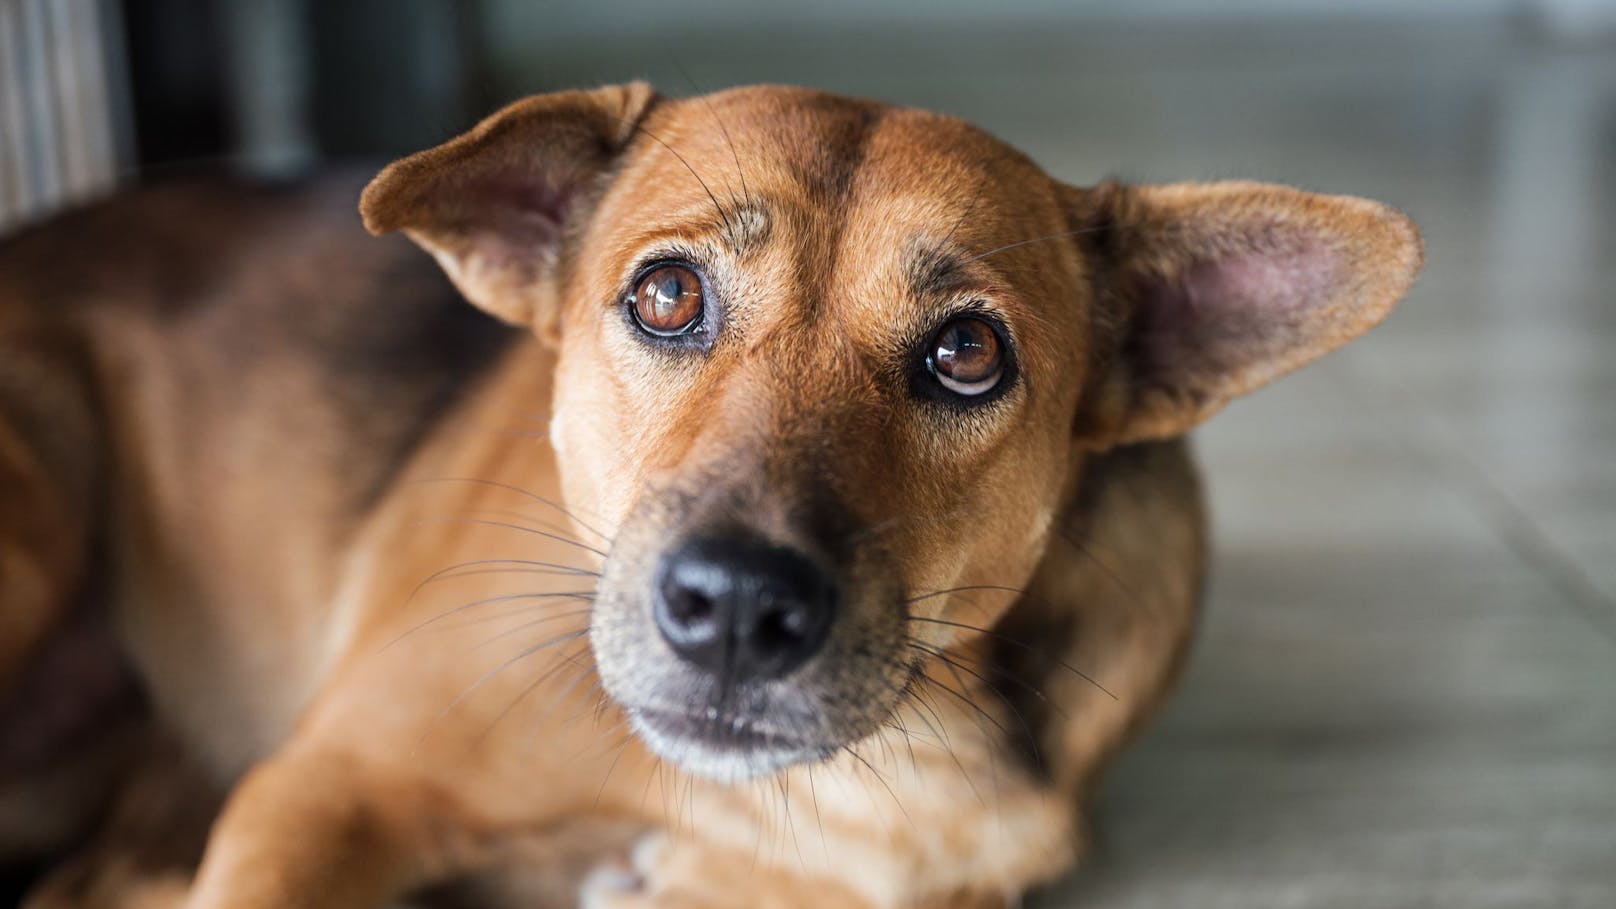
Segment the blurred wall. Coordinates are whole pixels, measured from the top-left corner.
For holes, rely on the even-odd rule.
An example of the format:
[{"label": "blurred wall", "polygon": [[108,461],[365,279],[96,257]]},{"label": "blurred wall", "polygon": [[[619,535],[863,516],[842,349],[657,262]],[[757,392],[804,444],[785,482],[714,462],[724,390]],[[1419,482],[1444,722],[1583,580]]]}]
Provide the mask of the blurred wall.
[{"label": "blurred wall", "polygon": [[[737,81],[797,81],[864,95],[877,90],[860,76],[871,64],[906,81],[892,100],[954,109],[976,88],[949,82],[950,55],[972,54],[972,41],[1025,42],[1027,51],[1004,77],[1023,85],[1040,78],[1055,57],[1109,59],[1128,54],[1128,35],[1173,34],[1161,67],[1196,58],[1208,47],[1223,52],[1254,34],[1273,46],[1286,29],[1321,31],[1352,25],[1402,23],[1430,31],[1523,29],[1558,43],[1597,43],[1616,34],[1616,0],[1014,0],[987,5],[976,0],[828,0],[795,4],[734,0],[674,3],[655,0],[0,0],[0,229],[110,190],[120,175],[204,160],[270,176],[297,174],[327,157],[391,156],[442,141],[503,102],[527,93],[639,77],[674,95],[718,88]],[[1378,37],[1347,51],[1375,50],[1386,43]]]},{"label": "blurred wall", "polygon": [[117,5],[109,0],[0,0],[0,229],[108,191],[129,159],[122,34]]},{"label": "blurred wall", "polygon": [[1218,23],[1245,22],[1269,24],[1351,20],[1374,21],[1511,18],[1569,30],[1616,27],[1616,0],[1291,0],[1017,0],[989,4],[974,0],[899,0],[885,3],[868,0],[821,0],[811,3],[775,3],[752,0],[718,0],[672,4],[656,0],[546,0],[481,0],[491,43],[514,54],[566,38],[597,38],[659,30],[682,34],[707,29],[737,30],[852,29],[908,25],[959,26],[983,24],[1023,27],[1042,24],[1057,27],[1081,25]]},{"label": "blurred wall", "polygon": [[881,3],[864,0],[822,0],[812,3],[771,3],[752,0],[711,0],[701,3],[670,4],[659,0],[554,0],[537,4],[528,0],[487,0],[484,5],[509,34],[541,32],[546,24],[565,24],[569,31],[593,34],[661,28],[688,30],[707,27],[861,27],[921,21],[933,24],[967,24],[987,22],[1017,25],[1048,23],[1318,19],[1504,15],[1525,5],[1519,0],[1264,0],[1019,0],[989,4],[974,0],[914,0]]}]

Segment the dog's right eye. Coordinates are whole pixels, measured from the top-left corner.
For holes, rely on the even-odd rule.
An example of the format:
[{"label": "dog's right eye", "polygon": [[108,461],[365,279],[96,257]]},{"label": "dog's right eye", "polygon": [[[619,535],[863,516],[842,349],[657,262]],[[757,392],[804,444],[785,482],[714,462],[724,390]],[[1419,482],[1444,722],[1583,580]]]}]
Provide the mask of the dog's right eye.
[{"label": "dog's right eye", "polygon": [[983,319],[966,316],[950,320],[933,337],[927,359],[928,368],[942,386],[957,395],[973,397],[992,391],[1000,382],[1006,371],[1003,345],[996,330]]},{"label": "dog's right eye", "polygon": [[699,326],[703,317],[704,297],[701,279],[693,269],[682,265],[666,264],[653,269],[641,277],[632,297],[632,311],[636,324],[648,334],[664,337],[686,333]]}]

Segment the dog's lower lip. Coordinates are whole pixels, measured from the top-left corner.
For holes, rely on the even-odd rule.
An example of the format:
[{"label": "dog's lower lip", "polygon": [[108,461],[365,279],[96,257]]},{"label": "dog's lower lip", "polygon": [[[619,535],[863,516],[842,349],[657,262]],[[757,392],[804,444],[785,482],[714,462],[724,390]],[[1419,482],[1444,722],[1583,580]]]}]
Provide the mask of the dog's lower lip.
[{"label": "dog's lower lip", "polygon": [[670,737],[702,743],[710,748],[740,753],[759,750],[796,749],[811,747],[811,743],[763,727],[755,720],[723,713],[710,707],[705,713],[700,714],[654,709],[641,709],[633,711],[639,721]]}]

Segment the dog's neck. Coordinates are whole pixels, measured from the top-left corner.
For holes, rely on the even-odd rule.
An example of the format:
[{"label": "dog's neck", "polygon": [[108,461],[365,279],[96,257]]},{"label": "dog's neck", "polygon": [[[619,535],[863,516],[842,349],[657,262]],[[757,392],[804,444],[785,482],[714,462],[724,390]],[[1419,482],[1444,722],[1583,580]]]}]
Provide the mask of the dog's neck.
[{"label": "dog's neck", "polygon": [[500,353],[501,362],[467,394],[451,419],[445,421],[424,451],[418,468],[440,471],[445,476],[460,476],[513,484],[539,495],[558,497],[556,454],[550,442],[551,409],[557,358],[556,351],[535,337],[524,336]]}]

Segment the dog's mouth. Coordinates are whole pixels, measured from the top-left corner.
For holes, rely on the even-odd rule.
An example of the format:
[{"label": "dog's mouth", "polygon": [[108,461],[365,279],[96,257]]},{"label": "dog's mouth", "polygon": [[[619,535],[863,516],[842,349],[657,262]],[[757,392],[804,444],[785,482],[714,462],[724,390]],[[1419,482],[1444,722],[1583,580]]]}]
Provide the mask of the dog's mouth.
[{"label": "dog's mouth", "polygon": [[603,689],[626,713],[636,736],[647,749],[671,765],[717,781],[741,781],[771,775],[794,766],[821,763],[875,732],[891,708],[892,660],[901,654],[903,602],[894,578],[862,579],[857,569],[874,551],[825,556],[830,547],[780,541],[731,522],[696,531],[671,532],[649,521],[627,532],[659,531],[650,539],[619,538],[605,565],[591,616],[590,641]]},{"label": "dog's mouth", "polygon": [[722,781],[745,780],[772,773],[793,765],[822,761],[835,753],[836,747],[817,742],[765,720],[711,707],[704,710],[688,711],[657,709],[630,709],[629,714],[635,730],[651,750],[691,772]]}]

